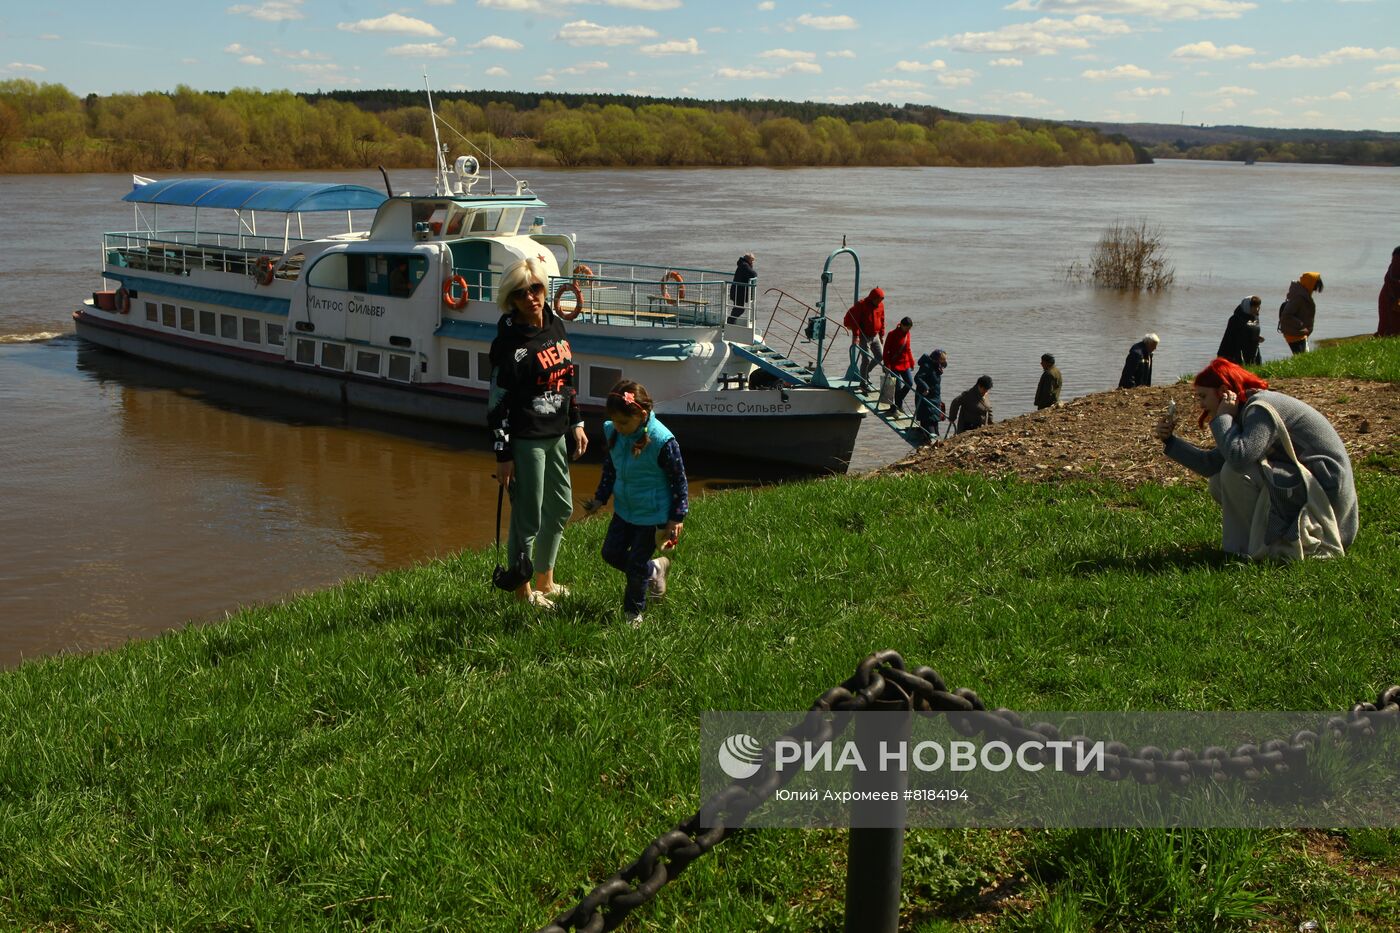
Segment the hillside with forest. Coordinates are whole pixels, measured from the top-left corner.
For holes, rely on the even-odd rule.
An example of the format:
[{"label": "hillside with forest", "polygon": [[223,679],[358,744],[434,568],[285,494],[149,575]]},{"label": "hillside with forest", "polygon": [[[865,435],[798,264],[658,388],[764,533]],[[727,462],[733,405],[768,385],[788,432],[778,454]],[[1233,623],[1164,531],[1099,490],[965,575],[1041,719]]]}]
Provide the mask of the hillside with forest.
[{"label": "hillside with forest", "polygon": [[1209,126],[1201,125],[1136,123],[1129,124],[1069,121],[1071,126],[1097,129],[1105,133],[1124,136],[1144,148],[1155,158],[1180,158],[1237,161],[1285,162],[1363,165],[1400,165],[1400,133],[1367,130],[1359,131],[1307,128],[1275,128],[1228,125]]},{"label": "hillside with forest", "polygon": [[[442,140],[458,152],[471,150],[453,131],[501,164],[511,166],[1037,166],[1128,164],[1147,158],[1127,140],[1090,128],[1043,121],[973,120],[938,108],[878,104],[834,105],[772,101],[666,100],[608,95],[548,95],[481,91],[435,95],[436,112],[449,127]],[[423,167],[433,163],[433,130],[422,94],[405,91],[366,91],[313,94],[241,89],[209,93],[182,86],[171,92],[77,96],[61,85],[13,79],[0,82],[0,172],[203,171]]]}]

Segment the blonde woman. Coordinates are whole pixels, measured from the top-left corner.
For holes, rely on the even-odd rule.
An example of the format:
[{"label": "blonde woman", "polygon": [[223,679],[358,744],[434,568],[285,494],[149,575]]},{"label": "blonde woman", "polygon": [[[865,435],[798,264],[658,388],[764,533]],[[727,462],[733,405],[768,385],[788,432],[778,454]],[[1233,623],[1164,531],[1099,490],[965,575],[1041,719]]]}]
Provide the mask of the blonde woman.
[{"label": "blonde woman", "polygon": [[525,259],[508,268],[501,279],[498,300],[504,313],[490,351],[492,374],[487,425],[493,430],[498,481],[509,490],[512,505],[507,550],[513,562],[523,553],[534,570],[533,588],[529,579],[514,591],[517,598],[543,609],[553,608],[552,598],[568,595],[568,589],[554,580],[554,567],[562,533],[573,508],[569,467],[571,437],[573,460],[583,455],[588,444],[576,398],[575,371],[564,325],[548,303],[546,271],[538,259]]}]

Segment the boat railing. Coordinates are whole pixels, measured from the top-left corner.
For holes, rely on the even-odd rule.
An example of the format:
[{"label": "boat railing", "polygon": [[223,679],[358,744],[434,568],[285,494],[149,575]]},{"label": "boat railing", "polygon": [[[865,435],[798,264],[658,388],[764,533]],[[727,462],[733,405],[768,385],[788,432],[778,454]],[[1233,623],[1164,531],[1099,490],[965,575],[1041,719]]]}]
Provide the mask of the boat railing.
[{"label": "boat railing", "polygon": [[[581,320],[600,323],[660,327],[723,326],[730,311],[728,293],[730,282],[716,277],[687,279],[681,270],[652,267],[666,272],[675,272],[679,277],[648,277],[578,274],[551,278],[549,285],[552,304],[568,313],[577,305]],[[596,266],[584,263],[579,265],[597,270]]]},{"label": "boat railing", "polygon": [[[104,259],[107,266],[182,276],[198,269],[245,275],[254,273],[258,258],[262,256],[278,257],[284,254],[284,243],[289,249],[310,240],[242,234],[195,233],[191,231],[160,231],[156,235],[131,231],[104,234]],[[279,278],[296,278],[300,270],[300,262],[286,262],[277,272]]]}]

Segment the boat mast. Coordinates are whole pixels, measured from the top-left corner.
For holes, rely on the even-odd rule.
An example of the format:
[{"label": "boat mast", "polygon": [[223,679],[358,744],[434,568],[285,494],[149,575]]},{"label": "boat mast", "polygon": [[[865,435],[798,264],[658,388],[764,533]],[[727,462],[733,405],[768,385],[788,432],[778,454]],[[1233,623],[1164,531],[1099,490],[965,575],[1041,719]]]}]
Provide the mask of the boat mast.
[{"label": "boat mast", "polygon": [[427,70],[425,69],[423,73],[434,137],[436,162],[435,176],[435,196],[440,196],[451,193],[450,181],[447,177],[447,169],[438,130],[437,121],[432,101]]}]

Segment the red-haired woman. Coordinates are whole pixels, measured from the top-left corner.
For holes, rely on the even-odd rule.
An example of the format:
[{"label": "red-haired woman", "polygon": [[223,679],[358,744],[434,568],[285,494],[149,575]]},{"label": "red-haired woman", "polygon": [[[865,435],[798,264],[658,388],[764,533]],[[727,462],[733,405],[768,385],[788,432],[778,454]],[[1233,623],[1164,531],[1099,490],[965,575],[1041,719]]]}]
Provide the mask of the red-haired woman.
[{"label": "red-haired woman", "polygon": [[1341,437],[1323,415],[1299,400],[1267,388],[1269,383],[1226,359],[1216,358],[1196,376],[1193,387],[1200,410],[1198,425],[1208,424],[1217,446],[1205,450],[1174,435],[1175,417],[1163,417],[1154,428],[1155,437],[1163,441],[1166,455],[1191,470],[1210,478],[1210,491],[1222,508],[1222,547],[1226,552],[1252,557],[1319,557],[1343,553],[1355,538],[1358,526],[1358,508],[1351,462]]}]

